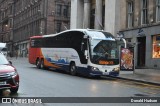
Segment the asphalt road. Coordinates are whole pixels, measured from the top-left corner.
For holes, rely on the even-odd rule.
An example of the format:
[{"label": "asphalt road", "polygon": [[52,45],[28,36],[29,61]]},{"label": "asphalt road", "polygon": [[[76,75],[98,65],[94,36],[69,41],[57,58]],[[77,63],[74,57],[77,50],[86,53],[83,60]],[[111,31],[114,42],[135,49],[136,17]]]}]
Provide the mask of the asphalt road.
[{"label": "asphalt road", "polygon": [[[151,85],[123,80],[109,78],[91,79],[85,77],[79,76],[72,76],[66,73],[56,71],[52,70],[44,70],[38,69],[33,65],[29,64],[26,58],[22,58],[18,59],[11,59],[11,60],[13,64],[17,69],[20,76],[20,86],[19,90],[17,94],[11,94],[9,90],[6,90],[2,92],[1,96],[4,97],[160,97],[160,87]],[[96,106],[103,105],[107,106],[106,104],[99,104],[93,103],[95,104],[84,104],[82,105],[87,105]],[[143,103],[142,106],[150,106],[154,105],[155,106],[159,106],[159,104],[147,104]],[[124,106],[135,106],[135,104],[130,104],[124,103],[126,104],[121,104]],[[116,103],[117,104],[109,104],[108,106],[120,106],[120,104]],[[71,104],[55,104],[60,106],[63,105],[68,105],[70,106]],[[81,104],[75,104],[73,102],[72,105],[76,105],[81,106]],[[43,104],[43,106],[48,105],[54,105],[48,104]],[[15,105],[16,106],[16,104],[12,104],[13,106]],[[33,105],[36,106],[36,104]],[[138,103],[137,106],[139,106]]]}]

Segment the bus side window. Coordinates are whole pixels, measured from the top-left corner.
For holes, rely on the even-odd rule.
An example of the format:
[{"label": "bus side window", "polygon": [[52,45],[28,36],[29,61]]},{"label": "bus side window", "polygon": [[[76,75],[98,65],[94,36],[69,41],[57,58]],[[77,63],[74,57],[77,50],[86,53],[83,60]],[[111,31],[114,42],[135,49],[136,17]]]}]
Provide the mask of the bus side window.
[{"label": "bus side window", "polygon": [[30,46],[34,48],[37,47],[41,47],[41,43],[42,39],[32,39],[30,45]]}]

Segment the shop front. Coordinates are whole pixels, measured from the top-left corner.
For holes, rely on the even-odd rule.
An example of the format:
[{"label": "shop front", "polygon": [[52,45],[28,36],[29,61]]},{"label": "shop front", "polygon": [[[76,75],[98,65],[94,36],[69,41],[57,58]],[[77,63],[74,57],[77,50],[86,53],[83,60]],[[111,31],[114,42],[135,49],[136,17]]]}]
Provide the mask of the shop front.
[{"label": "shop front", "polygon": [[146,27],[133,29],[120,31],[124,33],[124,37],[127,41],[129,39],[128,43],[132,44],[134,47],[134,53],[135,67],[138,68],[149,68],[160,69],[160,30],[160,26],[156,25],[154,26]]},{"label": "shop front", "polygon": [[153,45],[152,43],[153,47],[153,48],[152,52],[153,51],[152,55],[153,53],[152,58],[155,59],[160,59],[160,35],[154,35],[153,38]]},{"label": "shop front", "polygon": [[18,46],[17,52],[17,56],[20,57],[27,57],[28,55],[29,41],[25,41],[17,43],[16,44],[17,48]]}]

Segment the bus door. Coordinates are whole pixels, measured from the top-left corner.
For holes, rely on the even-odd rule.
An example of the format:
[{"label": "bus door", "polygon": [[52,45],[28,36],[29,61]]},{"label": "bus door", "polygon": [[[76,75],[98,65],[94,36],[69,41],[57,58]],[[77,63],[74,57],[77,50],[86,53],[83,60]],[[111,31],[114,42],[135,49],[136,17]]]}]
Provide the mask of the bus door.
[{"label": "bus door", "polygon": [[90,55],[86,53],[88,50],[88,45],[87,47],[88,43],[87,44],[88,39],[87,38],[83,38],[81,46],[81,50],[83,54],[82,59],[82,64],[87,64],[87,58],[88,60],[87,55]]}]

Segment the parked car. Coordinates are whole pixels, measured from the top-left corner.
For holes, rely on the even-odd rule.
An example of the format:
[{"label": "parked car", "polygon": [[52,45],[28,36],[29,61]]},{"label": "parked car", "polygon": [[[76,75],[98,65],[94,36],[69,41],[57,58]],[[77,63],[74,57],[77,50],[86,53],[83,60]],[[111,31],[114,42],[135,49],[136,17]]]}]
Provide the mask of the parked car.
[{"label": "parked car", "polygon": [[11,93],[17,93],[19,86],[19,75],[15,67],[12,65],[11,61],[8,61],[2,52],[0,52],[0,90],[3,89],[10,89]]}]

